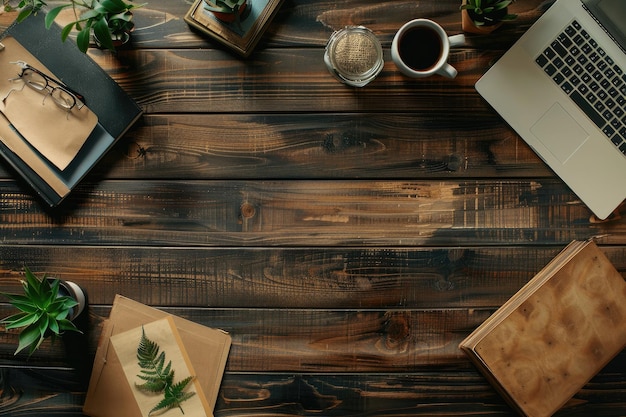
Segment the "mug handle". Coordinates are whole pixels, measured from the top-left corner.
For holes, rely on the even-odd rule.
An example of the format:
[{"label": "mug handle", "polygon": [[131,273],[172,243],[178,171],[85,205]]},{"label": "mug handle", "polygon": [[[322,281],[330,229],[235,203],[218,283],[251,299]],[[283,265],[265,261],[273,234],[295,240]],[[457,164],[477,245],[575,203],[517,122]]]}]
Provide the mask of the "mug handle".
[{"label": "mug handle", "polygon": [[444,63],[442,67],[441,67],[435,72],[438,74],[448,78],[455,78],[458,72],[457,71],[454,67],[447,63]]},{"label": "mug handle", "polygon": [[[445,77],[450,78],[455,78],[458,73],[456,69],[446,62],[437,72],[439,74]],[[465,38],[464,34],[456,34],[458,35],[449,36],[448,38],[450,47],[462,46],[465,42]]]},{"label": "mug handle", "polygon": [[463,34],[458,34],[456,35],[448,36],[450,47],[454,47],[461,46],[465,44],[465,35]]}]

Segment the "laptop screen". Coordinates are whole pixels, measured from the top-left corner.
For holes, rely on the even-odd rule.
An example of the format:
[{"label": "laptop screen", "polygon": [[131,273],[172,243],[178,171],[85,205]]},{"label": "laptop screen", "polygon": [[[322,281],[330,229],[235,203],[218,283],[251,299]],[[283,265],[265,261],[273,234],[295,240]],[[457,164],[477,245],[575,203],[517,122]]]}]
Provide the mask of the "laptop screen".
[{"label": "laptop screen", "polygon": [[626,52],[626,1],[622,0],[582,0],[584,5],[594,17],[604,28],[611,37],[618,43],[622,50]]}]

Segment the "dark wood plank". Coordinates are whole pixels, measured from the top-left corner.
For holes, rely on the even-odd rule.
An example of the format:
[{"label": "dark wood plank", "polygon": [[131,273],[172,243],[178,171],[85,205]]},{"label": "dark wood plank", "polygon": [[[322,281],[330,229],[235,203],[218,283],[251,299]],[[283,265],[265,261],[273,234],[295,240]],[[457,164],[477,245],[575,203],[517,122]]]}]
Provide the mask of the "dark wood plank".
[{"label": "dark wood plank", "polygon": [[[493,312],[493,310],[411,310],[407,309],[387,310],[262,309],[237,308],[213,309],[167,308],[166,311],[210,327],[219,328],[231,333],[233,342],[227,367],[229,371],[267,372],[286,371],[396,372],[398,368],[408,372],[443,366],[469,367],[468,362],[458,348],[458,343]],[[67,337],[84,347],[83,363],[73,365],[89,368],[97,345],[102,317],[108,317],[109,307],[92,306],[84,336],[71,334]],[[60,366],[71,364],[78,356],[67,354],[68,345],[47,340],[37,353],[29,358],[30,364],[56,364]],[[2,333],[0,347],[0,362],[5,365],[26,360],[26,354],[12,360],[8,359],[17,345],[17,331]],[[0,312],[4,314],[10,311],[6,306],[0,306]],[[437,334],[431,331],[437,327]]]},{"label": "dark wood plank", "polygon": [[[164,308],[165,311],[207,326],[228,331],[234,339],[226,369],[231,372],[334,372],[385,373],[435,371],[439,369],[473,369],[470,363],[457,345],[496,309],[434,309],[418,310],[401,308],[386,310],[318,309],[182,308]],[[82,374],[87,374],[91,369],[103,318],[108,316],[111,307],[90,306],[90,314],[83,318],[86,322],[78,325],[86,331],[82,335],[70,334],[65,337],[75,344],[46,340],[36,355],[29,358],[24,354],[11,358],[17,344],[17,331],[8,331],[0,336],[0,364],[7,366],[27,363],[31,366],[73,366]],[[6,306],[1,306],[0,313],[10,312]],[[617,366],[623,366],[625,357],[621,356]]]},{"label": "dark wood plank", "polygon": [[484,113],[492,114],[486,104],[474,91],[474,83],[498,54],[456,50],[451,55],[451,63],[464,62],[459,68],[460,75],[453,81],[433,76],[420,82],[406,78],[397,71],[386,50],[386,64],[378,78],[365,89],[355,90],[340,83],[329,74],[319,50],[307,48],[263,49],[248,60],[233,60],[229,53],[217,50],[144,50],[120,51],[114,61],[107,52],[99,51],[90,54],[149,114],[163,113],[302,112],[416,112],[455,114],[466,112],[469,107],[478,115]]},{"label": "dark wood plank", "polygon": [[559,180],[539,180],[529,182],[513,180],[484,181],[480,180],[440,181],[321,181],[108,181],[80,186],[59,211],[46,211],[41,202],[11,182],[0,182],[0,192],[10,204],[6,204],[0,215],[5,244],[66,244],[155,245],[314,246],[357,245],[380,246],[490,244],[565,243],[602,234],[602,243],[624,243],[625,219],[602,223],[590,223],[591,213]]},{"label": "dark wood plank", "polygon": [[[216,417],[245,415],[250,416],[317,416],[321,415],[342,417],[370,415],[383,416],[474,416],[515,417],[514,413],[479,375],[470,371],[444,371],[435,373],[401,373],[392,377],[373,374],[327,374],[279,373],[267,375],[239,373],[225,373],[215,412]],[[0,411],[3,415],[18,415],[24,417],[40,417],[43,411],[50,416],[80,416],[84,392],[71,370],[15,368],[2,370],[0,377],[1,384]],[[623,416],[625,383],[611,373],[601,372],[561,411],[554,417]]]},{"label": "dark wood plank", "polygon": [[[493,113],[478,114],[463,112],[456,114],[440,114],[354,113],[217,115],[213,114],[189,115],[180,114],[162,115],[146,115],[138,126],[130,131],[97,167],[88,179],[114,178],[121,179],[233,179],[356,178],[365,179],[398,178],[416,179],[429,178],[484,178],[497,176],[502,178],[555,177],[530,148]],[[14,178],[13,172],[7,168],[0,172],[0,177]]]},{"label": "dark wood plank", "polygon": [[[0,245],[0,292],[19,292],[24,264],[39,275],[47,274],[76,282],[87,292],[91,305],[112,305],[115,294],[120,293],[148,305],[188,308],[246,308],[331,309],[337,307],[362,310],[415,309],[497,308],[527,282],[561,250],[562,246],[447,247],[359,248],[263,248],[180,248],[54,245]],[[622,246],[602,246],[603,251],[621,273],[626,276],[626,249]]]},{"label": "dark wood plank", "polygon": [[408,114],[386,113],[345,114],[339,113],[323,114],[180,115],[146,116],[141,126],[135,129],[109,154],[101,165],[100,175],[112,178],[183,179],[294,178],[421,178],[550,177],[554,175],[527,145],[492,113],[481,115],[464,112],[455,114]]}]

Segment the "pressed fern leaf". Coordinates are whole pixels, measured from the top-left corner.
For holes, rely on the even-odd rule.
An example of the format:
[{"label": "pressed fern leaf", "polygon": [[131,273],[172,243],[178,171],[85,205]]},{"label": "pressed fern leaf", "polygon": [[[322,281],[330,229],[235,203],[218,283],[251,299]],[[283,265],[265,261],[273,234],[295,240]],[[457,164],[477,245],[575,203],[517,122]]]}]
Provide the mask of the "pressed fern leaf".
[{"label": "pressed fern leaf", "polygon": [[174,372],[171,368],[171,360],[165,366],[165,353],[160,351],[159,345],[148,338],[142,325],[142,336],[137,351],[137,359],[141,370],[137,377],[146,382],[139,384],[136,383],[137,388],[143,391],[155,393],[163,392],[167,386],[173,384]]},{"label": "pressed fern leaf", "polygon": [[164,397],[154,408],[149,411],[149,416],[159,412],[164,412],[172,408],[177,407],[181,410],[182,414],[185,414],[183,409],[181,403],[192,397],[196,393],[184,391],[188,385],[195,377],[190,376],[173,385],[169,385],[165,388]]},{"label": "pressed fern leaf", "polygon": [[171,360],[165,364],[165,352],[160,352],[160,348],[158,344],[147,337],[142,325],[142,336],[137,351],[137,357],[138,363],[141,369],[137,377],[146,382],[139,384],[135,383],[136,387],[143,391],[151,393],[164,393],[163,399],[154,407],[149,412],[149,417],[155,413],[164,412],[172,408],[178,407],[184,415],[181,403],[192,397],[195,393],[185,391],[190,382],[194,379],[194,376],[189,376],[174,385],[174,371],[171,366]]}]

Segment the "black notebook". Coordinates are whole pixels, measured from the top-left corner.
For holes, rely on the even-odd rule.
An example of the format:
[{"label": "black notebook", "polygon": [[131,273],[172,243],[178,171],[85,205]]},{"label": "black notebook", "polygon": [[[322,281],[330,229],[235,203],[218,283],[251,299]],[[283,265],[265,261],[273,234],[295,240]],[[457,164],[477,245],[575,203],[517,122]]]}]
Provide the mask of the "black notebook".
[{"label": "black notebook", "polygon": [[[0,154],[50,206],[57,206],[141,115],[143,111],[110,76],[87,55],[79,51],[75,43],[69,39],[65,42],[60,41],[61,28],[54,23],[50,29],[46,29],[44,23],[45,13],[40,12],[19,23],[12,24],[0,37],[4,48],[0,52],[0,93],[3,99],[0,108]],[[70,111],[58,108],[49,96],[25,87],[19,76],[25,63],[84,97],[84,106],[76,106]]]}]

